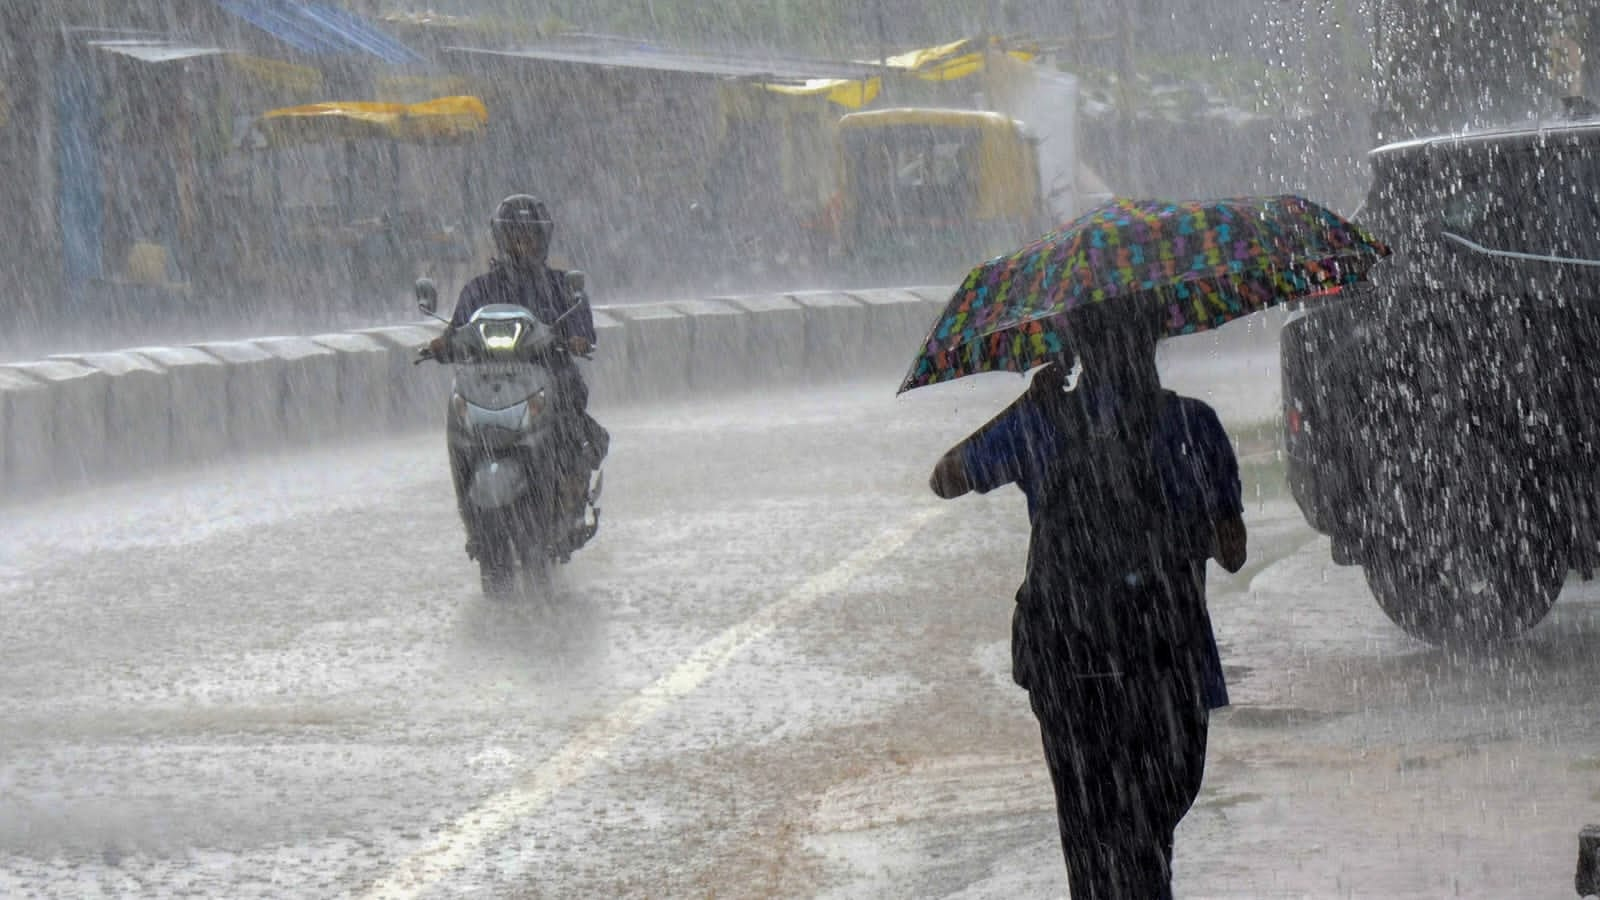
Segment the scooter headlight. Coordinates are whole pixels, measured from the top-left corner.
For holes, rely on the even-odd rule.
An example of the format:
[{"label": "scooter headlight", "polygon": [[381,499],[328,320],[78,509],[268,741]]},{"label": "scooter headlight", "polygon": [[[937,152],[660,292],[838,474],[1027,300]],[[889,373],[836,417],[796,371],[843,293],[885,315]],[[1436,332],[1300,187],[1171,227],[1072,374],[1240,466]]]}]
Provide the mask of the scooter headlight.
[{"label": "scooter headlight", "polygon": [[522,424],[523,431],[532,431],[535,422],[545,409],[546,403],[546,392],[542,389],[527,399]]},{"label": "scooter headlight", "polygon": [[508,352],[516,349],[524,332],[524,324],[519,321],[498,321],[490,320],[479,322],[477,326],[480,338],[486,350],[493,352]]}]

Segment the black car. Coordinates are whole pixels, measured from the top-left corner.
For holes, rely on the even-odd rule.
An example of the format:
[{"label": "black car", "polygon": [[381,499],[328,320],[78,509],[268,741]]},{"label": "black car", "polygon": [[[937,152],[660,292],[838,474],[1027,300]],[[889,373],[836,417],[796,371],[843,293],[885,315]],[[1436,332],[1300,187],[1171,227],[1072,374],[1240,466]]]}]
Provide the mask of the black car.
[{"label": "black car", "polygon": [[1370,283],[1312,303],[1284,329],[1281,346],[1285,440],[1291,489],[1310,525],[1331,537],[1334,562],[1361,565],[1383,611],[1408,632],[1431,643],[1487,643],[1518,635],[1540,621],[1553,605],[1570,569],[1592,578],[1600,533],[1600,202],[1600,118],[1412,140],[1371,150],[1372,185],[1357,219],[1396,252],[1374,269]]}]

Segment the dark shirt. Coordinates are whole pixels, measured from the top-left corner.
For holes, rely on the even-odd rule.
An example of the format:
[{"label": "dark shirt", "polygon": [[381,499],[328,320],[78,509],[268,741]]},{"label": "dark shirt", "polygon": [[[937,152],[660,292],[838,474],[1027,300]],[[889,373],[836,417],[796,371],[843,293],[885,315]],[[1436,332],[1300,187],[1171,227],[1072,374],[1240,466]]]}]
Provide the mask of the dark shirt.
[{"label": "dark shirt", "polygon": [[1207,708],[1218,708],[1229,703],[1219,653],[1204,602],[1204,562],[1210,547],[1202,541],[1216,523],[1243,514],[1237,462],[1226,434],[1213,410],[1201,401],[1161,391],[1149,437],[1148,469],[1135,472],[1132,458],[1095,429],[1097,421],[1112,429],[1117,423],[1116,400],[1083,398],[1081,407],[1068,400],[1062,411],[1048,409],[1027,395],[969,439],[962,447],[962,460],[969,485],[981,494],[1014,483],[1026,495],[1032,532],[1028,579],[1018,599],[1037,598],[1019,613],[1014,650],[1019,682],[1025,685],[1042,666],[1075,666],[1078,662],[1036,658],[1072,645],[1063,633],[1116,631],[1110,604],[1134,604],[1158,607],[1171,618],[1146,617],[1180,646],[1189,646]]},{"label": "dark shirt", "polygon": [[[1237,462],[1227,435],[1214,411],[1204,402],[1165,391],[1153,431],[1153,457],[1160,476],[1162,491],[1173,511],[1191,522],[1218,522],[1241,515],[1243,510]],[[1026,397],[963,445],[962,458],[968,483],[976,491],[984,494],[1007,484],[1016,484],[1027,497],[1030,523],[1036,518],[1046,490],[1049,465],[1071,449],[1072,439],[1063,428],[1058,417]]]},{"label": "dark shirt", "polygon": [[578,335],[593,343],[596,337],[592,311],[586,303],[562,319],[575,302],[566,286],[565,272],[545,267],[531,273],[523,273],[496,261],[489,272],[475,278],[463,288],[451,319],[451,328],[463,327],[478,309],[493,304],[509,304],[524,306],[543,322],[553,325],[556,335],[564,340]]}]

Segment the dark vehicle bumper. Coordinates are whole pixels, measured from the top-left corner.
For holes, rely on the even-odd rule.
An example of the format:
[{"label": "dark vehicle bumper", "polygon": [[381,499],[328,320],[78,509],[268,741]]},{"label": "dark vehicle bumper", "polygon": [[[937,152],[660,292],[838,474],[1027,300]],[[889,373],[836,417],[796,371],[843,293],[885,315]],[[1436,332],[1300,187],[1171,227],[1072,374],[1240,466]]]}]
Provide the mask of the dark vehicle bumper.
[{"label": "dark vehicle bumper", "polygon": [[1314,465],[1307,459],[1290,455],[1287,458],[1287,479],[1291,494],[1309,525],[1318,532],[1331,536],[1335,532],[1332,510],[1335,502],[1334,495],[1316,474]]},{"label": "dark vehicle bumper", "polygon": [[1352,518],[1363,504],[1359,466],[1364,450],[1347,398],[1358,395],[1350,373],[1351,341],[1360,339],[1351,310],[1329,307],[1288,321],[1280,338],[1283,443],[1286,453],[1286,478],[1291,492],[1311,528],[1337,538],[1350,531]]}]

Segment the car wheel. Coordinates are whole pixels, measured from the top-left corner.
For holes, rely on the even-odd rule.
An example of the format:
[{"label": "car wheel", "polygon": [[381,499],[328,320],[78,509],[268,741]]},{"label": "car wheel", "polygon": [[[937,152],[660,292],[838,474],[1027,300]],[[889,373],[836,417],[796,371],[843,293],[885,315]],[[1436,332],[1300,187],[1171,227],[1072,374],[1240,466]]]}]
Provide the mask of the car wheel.
[{"label": "car wheel", "polygon": [[[1552,539],[1558,533],[1526,498],[1508,498],[1504,505],[1443,503],[1433,516],[1411,516],[1412,526],[1388,529],[1399,538],[1368,549],[1364,566],[1368,584],[1385,614],[1409,634],[1431,644],[1445,646],[1486,646],[1519,636],[1539,623],[1555,604],[1566,574],[1566,559]],[[1443,519],[1430,528],[1429,518]]]}]

